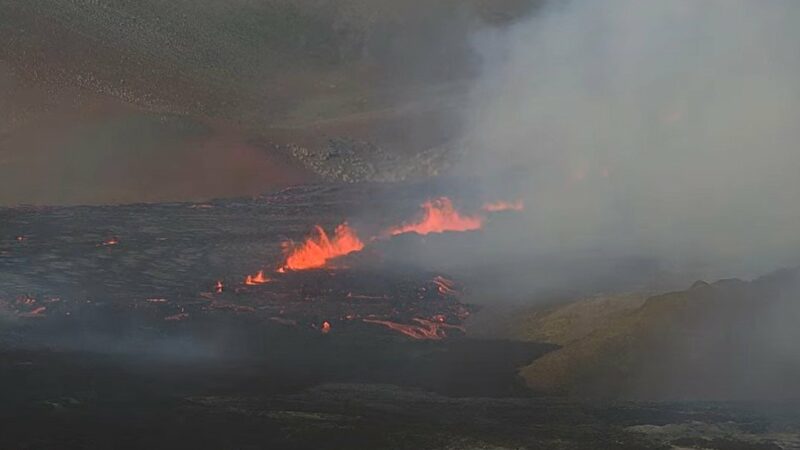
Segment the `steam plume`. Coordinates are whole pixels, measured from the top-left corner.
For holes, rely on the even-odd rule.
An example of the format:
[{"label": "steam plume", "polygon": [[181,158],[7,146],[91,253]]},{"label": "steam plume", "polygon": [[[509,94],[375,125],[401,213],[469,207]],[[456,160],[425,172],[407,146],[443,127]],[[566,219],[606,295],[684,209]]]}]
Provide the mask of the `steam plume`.
[{"label": "steam plume", "polygon": [[528,243],[529,248],[564,251],[586,249],[655,255],[666,260],[710,266],[721,276],[753,274],[798,261],[800,212],[800,126],[800,27],[800,3],[791,1],[695,0],[650,1],[636,0],[580,1],[556,4],[509,29],[490,31],[475,38],[485,67],[474,89],[462,170],[482,174],[489,186],[513,171],[522,181],[529,221],[508,238]]}]

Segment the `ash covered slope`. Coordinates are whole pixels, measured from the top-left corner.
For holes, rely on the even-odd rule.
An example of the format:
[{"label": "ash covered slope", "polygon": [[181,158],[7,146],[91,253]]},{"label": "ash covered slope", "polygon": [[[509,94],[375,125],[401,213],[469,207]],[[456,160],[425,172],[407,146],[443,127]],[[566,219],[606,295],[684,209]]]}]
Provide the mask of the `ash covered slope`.
[{"label": "ash covered slope", "polygon": [[[529,11],[538,1],[510,0],[500,2],[443,0],[424,2],[302,0],[235,1],[87,0],[65,1],[43,0],[20,2],[0,1],[3,14],[0,30],[14,45],[4,46],[1,57],[41,81],[57,86],[75,84],[144,106],[210,115],[223,115],[240,120],[251,119],[260,124],[271,117],[284,117],[293,104],[331,93],[329,83],[353,81],[337,88],[348,91],[364,81],[378,81],[374,87],[404,88],[418,81],[433,81],[465,76],[471,51],[466,36],[481,24],[508,21]],[[376,70],[378,80],[369,80],[360,69]],[[348,112],[342,108],[330,112],[337,115]]]},{"label": "ash covered slope", "polygon": [[631,295],[590,299],[545,311],[538,311],[514,322],[512,334],[522,338],[562,345],[561,349],[535,361],[520,372],[530,387],[540,390],[592,397],[624,397],[658,399],[785,399],[800,395],[796,381],[800,370],[800,359],[796,348],[797,334],[795,325],[800,311],[800,281],[797,270],[785,270],[749,282],[733,279],[712,283],[698,282],[687,290],[650,297]]},{"label": "ash covered slope", "polygon": [[[272,161],[278,156],[323,178],[344,181],[409,178],[437,173],[442,163],[444,144],[456,131],[451,109],[458,105],[476,61],[467,36],[479,28],[506,23],[530,11],[536,0],[403,2],[347,0],[193,1],[57,0],[1,1],[0,13],[0,119],[0,180],[1,204],[59,204],[189,200],[253,194],[304,180],[299,176],[280,181],[288,164]],[[152,177],[136,160],[145,160],[165,176],[139,183],[158,185],[156,193],[136,184],[137,179]],[[166,170],[182,161],[199,161],[218,170]],[[199,135],[158,125],[162,121],[212,129]],[[245,167],[256,165],[277,182],[267,185]],[[123,193],[115,192],[115,179],[132,179]],[[209,189],[195,187],[211,177],[224,180]],[[214,158],[190,150],[203,145],[212,147]],[[142,123],[132,141],[126,123]],[[94,179],[93,173],[114,172],[113,176]],[[16,173],[28,173],[37,183],[28,182]],[[240,164],[226,165],[224,155]],[[20,149],[33,148],[36,158]],[[40,168],[42,159],[56,162]],[[110,121],[113,114],[126,124]],[[220,132],[224,138],[207,140]]]}]

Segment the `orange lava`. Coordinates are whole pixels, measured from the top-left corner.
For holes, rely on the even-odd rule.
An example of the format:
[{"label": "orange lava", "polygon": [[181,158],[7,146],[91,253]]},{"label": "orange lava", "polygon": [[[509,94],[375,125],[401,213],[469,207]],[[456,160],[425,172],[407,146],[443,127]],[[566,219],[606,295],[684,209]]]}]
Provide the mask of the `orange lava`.
[{"label": "orange lava", "polygon": [[40,316],[41,315],[45,312],[47,308],[44,306],[40,306],[36,308],[25,314],[24,315],[28,317]]},{"label": "orange lava", "polygon": [[442,295],[452,294],[456,293],[453,281],[441,276],[436,276],[433,280],[433,282],[437,287],[438,292]]},{"label": "orange lava", "polygon": [[289,248],[285,263],[278,271],[283,272],[287,270],[302,270],[325,267],[329,260],[358,251],[364,248],[364,244],[356,234],[354,230],[344,223],[336,227],[333,237],[329,237],[322,227],[316,226],[314,235],[308,238],[301,244]]},{"label": "orange lava", "polygon": [[265,276],[263,270],[260,270],[257,274],[253,275],[247,275],[244,283],[247,285],[259,285],[267,283],[271,280]]},{"label": "orange lava", "polygon": [[99,245],[101,246],[113,246],[119,244],[119,239],[116,237],[112,237],[104,241]]},{"label": "orange lava", "polygon": [[440,340],[447,337],[445,328],[454,328],[464,331],[461,327],[444,323],[444,317],[437,317],[436,321],[419,318],[412,319],[417,324],[403,324],[386,320],[370,319],[361,319],[366,323],[371,323],[381,325],[415,339]]},{"label": "orange lava", "polygon": [[482,209],[487,212],[515,211],[520,211],[524,210],[524,202],[521,200],[517,200],[513,202],[499,201],[487,203],[483,205]]},{"label": "orange lava", "polygon": [[483,224],[483,218],[478,216],[469,216],[463,215],[455,209],[450,199],[445,197],[427,201],[421,205],[423,212],[421,219],[415,222],[404,224],[398,227],[391,228],[388,234],[395,235],[407,233],[416,233],[422,235],[433,233],[440,233],[450,231],[468,231],[477,230],[481,228]]}]

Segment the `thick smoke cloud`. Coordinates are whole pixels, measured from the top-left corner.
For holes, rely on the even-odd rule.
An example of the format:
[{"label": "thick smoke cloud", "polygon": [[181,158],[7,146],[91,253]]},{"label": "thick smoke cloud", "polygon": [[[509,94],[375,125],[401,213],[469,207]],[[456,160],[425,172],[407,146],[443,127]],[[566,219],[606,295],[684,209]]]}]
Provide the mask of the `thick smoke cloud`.
[{"label": "thick smoke cloud", "polygon": [[481,175],[490,190],[514,178],[520,185],[528,206],[526,223],[504,238],[515,247],[548,251],[595,251],[654,257],[686,267],[696,267],[708,276],[748,276],[797,262],[800,216],[800,81],[800,3],[792,1],[696,0],[647,1],[639,0],[580,1],[554,4],[509,29],[491,31],[476,37],[475,43],[484,59],[483,73],[474,88],[461,169]]}]

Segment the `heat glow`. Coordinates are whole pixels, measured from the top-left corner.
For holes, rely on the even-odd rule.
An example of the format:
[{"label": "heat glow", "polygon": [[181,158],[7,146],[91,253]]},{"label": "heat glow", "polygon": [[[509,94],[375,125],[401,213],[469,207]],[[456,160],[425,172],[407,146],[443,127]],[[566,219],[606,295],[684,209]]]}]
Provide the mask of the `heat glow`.
[{"label": "heat glow", "polygon": [[454,285],[453,281],[448,279],[441,276],[436,276],[433,280],[433,282],[437,287],[438,292],[442,295],[454,294],[455,292]]},{"label": "heat glow", "polygon": [[321,326],[320,330],[322,334],[326,334],[330,332],[331,328],[331,324],[327,321],[324,321]]},{"label": "heat glow", "polygon": [[[336,228],[333,237],[329,236],[321,226],[315,226],[314,231],[304,242],[296,245],[286,243],[286,261],[278,267],[277,272],[281,273],[325,267],[331,259],[362,250],[365,244],[347,224],[343,223]],[[424,235],[434,233],[471,231],[481,229],[485,220],[484,214],[466,215],[456,210],[451,200],[445,196],[427,201],[421,205],[422,212],[419,219],[390,228],[378,236],[372,237],[369,241],[383,239],[400,234],[413,233]],[[485,212],[508,211],[521,211],[524,207],[522,200],[513,202],[500,201],[486,204],[481,208]],[[245,281],[246,285],[260,284],[271,281],[261,273],[248,276]],[[446,291],[451,288],[445,284],[439,287],[440,291]]]},{"label": "heat glow", "polygon": [[263,270],[254,275],[247,275],[244,283],[247,285],[259,285],[264,284],[270,281],[270,279],[264,275]]},{"label": "heat glow", "polygon": [[390,329],[401,333],[414,339],[423,340],[440,340],[447,337],[446,329],[451,328],[463,331],[462,327],[446,324],[442,319],[434,321],[420,318],[414,318],[413,320],[417,324],[404,324],[386,320],[370,319],[361,319],[366,323],[381,325]]},{"label": "heat glow", "polygon": [[358,251],[364,248],[363,243],[352,228],[344,223],[336,227],[333,237],[329,237],[322,227],[316,225],[314,235],[307,238],[305,242],[293,247],[289,247],[285,262],[279,271],[312,269],[324,267],[329,260]]},{"label": "heat glow", "polygon": [[481,228],[483,224],[483,218],[478,216],[469,216],[463,215],[455,209],[450,199],[445,197],[427,201],[421,205],[423,212],[422,216],[418,221],[407,223],[389,230],[389,235],[397,235],[407,233],[416,233],[422,235],[433,233],[441,233],[449,231],[468,231],[477,230]]},{"label": "heat glow", "polygon": [[114,236],[114,237],[109,238],[104,241],[97,246],[114,246],[120,243],[118,238]]}]

